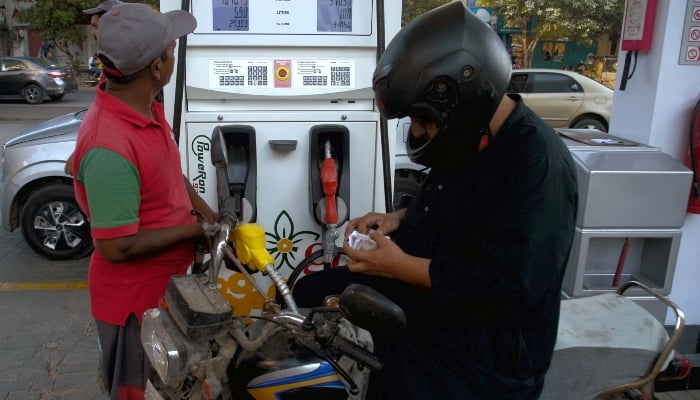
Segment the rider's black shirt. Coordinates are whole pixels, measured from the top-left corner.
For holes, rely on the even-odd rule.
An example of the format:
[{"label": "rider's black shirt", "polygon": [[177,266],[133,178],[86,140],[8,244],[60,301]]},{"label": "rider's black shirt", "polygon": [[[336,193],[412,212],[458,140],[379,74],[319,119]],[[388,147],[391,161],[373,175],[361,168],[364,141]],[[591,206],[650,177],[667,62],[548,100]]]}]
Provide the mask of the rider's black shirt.
[{"label": "rider's black shirt", "polygon": [[534,399],[541,389],[543,376],[549,365],[556,337],[562,279],[574,233],[577,204],[576,172],[570,153],[558,136],[518,100],[517,107],[473,164],[461,170],[442,171],[432,170],[420,193],[411,204],[396,237],[397,244],[409,254],[430,258],[431,291],[422,291],[420,301],[399,299],[408,309],[409,328],[399,340],[393,339],[385,350],[384,382],[395,382],[382,387],[385,399]]},{"label": "rider's black shirt", "polygon": [[[509,399],[536,399],[540,392],[556,339],[562,279],[574,233],[577,204],[576,174],[571,154],[556,133],[514,96],[519,104],[486,148],[469,167],[446,171],[432,170],[418,195],[413,200],[395,236],[396,243],[408,254],[431,259],[430,270],[432,289],[428,290],[386,279],[363,277],[363,283],[370,283],[404,308],[409,326],[399,337],[377,341],[376,350],[385,363],[383,369],[375,375],[380,399]],[[298,281],[300,285],[315,274]]]}]

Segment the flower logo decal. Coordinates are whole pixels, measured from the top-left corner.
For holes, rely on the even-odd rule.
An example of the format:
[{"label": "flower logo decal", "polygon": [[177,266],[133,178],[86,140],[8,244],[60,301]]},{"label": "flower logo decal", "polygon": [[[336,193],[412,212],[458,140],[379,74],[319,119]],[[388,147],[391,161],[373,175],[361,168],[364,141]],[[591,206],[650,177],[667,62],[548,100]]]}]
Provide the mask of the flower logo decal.
[{"label": "flower logo decal", "polygon": [[266,232],[267,242],[270,246],[267,249],[276,261],[277,269],[285,265],[292,269],[296,268],[296,264],[292,264],[296,259],[296,254],[299,249],[298,244],[305,240],[317,241],[321,235],[313,231],[303,231],[295,232],[294,223],[287,211],[283,210],[275,220],[273,233]]}]

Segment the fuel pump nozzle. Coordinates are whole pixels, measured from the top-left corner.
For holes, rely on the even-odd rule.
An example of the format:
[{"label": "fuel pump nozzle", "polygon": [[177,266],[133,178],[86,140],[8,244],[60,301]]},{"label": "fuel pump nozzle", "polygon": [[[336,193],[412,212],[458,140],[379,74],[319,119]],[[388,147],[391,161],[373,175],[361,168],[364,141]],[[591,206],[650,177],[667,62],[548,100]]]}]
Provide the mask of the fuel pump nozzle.
[{"label": "fuel pump nozzle", "polygon": [[321,178],[323,191],[325,198],[325,226],[326,230],[323,239],[324,264],[324,268],[330,268],[336,253],[336,246],[335,242],[338,237],[337,229],[338,219],[338,213],[336,199],[338,184],[338,177],[335,162],[332,156],[331,147],[331,142],[327,139],[324,144],[324,158],[321,169]]}]

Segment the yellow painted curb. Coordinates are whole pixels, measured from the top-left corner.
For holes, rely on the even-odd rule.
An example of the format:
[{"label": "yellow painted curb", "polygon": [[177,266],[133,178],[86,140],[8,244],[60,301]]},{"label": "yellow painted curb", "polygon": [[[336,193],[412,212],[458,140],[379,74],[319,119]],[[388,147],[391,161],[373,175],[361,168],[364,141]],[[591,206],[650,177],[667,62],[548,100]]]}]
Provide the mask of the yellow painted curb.
[{"label": "yellow painted curb", "polygon": [[78,290],[87,289],[88,285],[87,281],[58,281],[56,282],[0,282],[0,291],[25,291],[44,290],[48,291],[53,290]]}]

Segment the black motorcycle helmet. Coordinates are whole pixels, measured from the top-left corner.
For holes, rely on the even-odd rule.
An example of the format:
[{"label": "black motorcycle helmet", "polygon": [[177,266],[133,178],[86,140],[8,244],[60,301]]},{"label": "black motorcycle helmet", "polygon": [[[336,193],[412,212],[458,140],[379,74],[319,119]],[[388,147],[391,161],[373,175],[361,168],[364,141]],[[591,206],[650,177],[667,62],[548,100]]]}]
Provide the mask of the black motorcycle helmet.
[{"label": "black motorcycle helmet", "polygon": [[488,125],[508,85],[512,66],[510,56],[496,33],[459,1],[454,1],[421,15],[402,28],[392,40],[378,62],[373,78],[373,87],[379,111],[386,119],[398,118],[426,112],[434,117],[440,130],[431,141],[426,136],[417,139],[410,135],[407,144],[407,152],[412,161],[431,167],[466,165],[476,154],[481,135],[488,134]]}]

